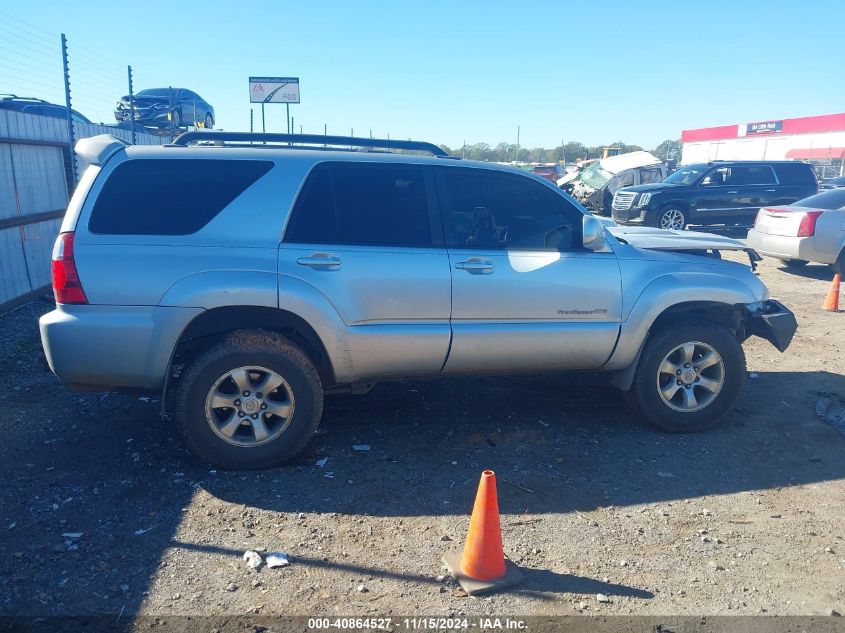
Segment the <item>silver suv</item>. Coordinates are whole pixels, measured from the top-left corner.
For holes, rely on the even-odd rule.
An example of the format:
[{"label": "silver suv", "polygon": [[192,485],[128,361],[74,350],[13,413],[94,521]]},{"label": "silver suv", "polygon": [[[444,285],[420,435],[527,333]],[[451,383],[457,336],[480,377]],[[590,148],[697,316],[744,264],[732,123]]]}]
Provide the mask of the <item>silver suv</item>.
[{"label": "silver suv", "polygon": [[165,147],[128,147],[110,135],[81,140],[75,149],[88,166],[69,205],[52,257],[56,309],[40,319],[43,346],[52,370],[72,388],[156,391],[166,418],[173,417],[191,452],[227,469],[269,468],[293,457],[315,433],[326,392],[365,392],[375,381],[407,376],[594,370],[609,372],[612,383],[629,393],[646,421],[669,432],[694,431],[713,426],[733,406],[746,375],[742,341],[756,333],[784,351],[797,328],[793,314],[773,299],[749,266],[719,259],[719,249],[746,249],[740,242],[705,234],[607,226],[546,180],[505,166],[452,159],[432,144],[337,137],[190,132]]}]

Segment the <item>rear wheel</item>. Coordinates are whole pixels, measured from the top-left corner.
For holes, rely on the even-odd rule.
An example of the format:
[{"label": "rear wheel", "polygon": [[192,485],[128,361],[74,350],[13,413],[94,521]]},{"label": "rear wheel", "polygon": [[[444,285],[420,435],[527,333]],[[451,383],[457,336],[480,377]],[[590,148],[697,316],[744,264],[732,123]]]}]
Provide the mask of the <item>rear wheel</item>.
[{"label": "rear wheel", "polygon": [[182,125],[182,121],[181,114],[179,110],[173,110],[171,114],[171,121],[174,128],[180,128]]},{"label": "rear wheel", "polygon": [[685,212],[681,209],[677,207],[668,207],[661,210],[658,214],[656,220],[656,225],[658,228],[674,230],[683,230],[687,223],[687,218]]},{"label": "rear wheel", "polygon": [[204,127],[207,129],[212,129],[213,127],[213,119],[210,113],[207,113],[205,119],[205,123]]},{"label": "rear wheel", "polygon": [[784,265],[788,268],[799,268],[805,266],[809,263],[807,260],[795,259],[788,259],[783,261]]},{"label": "rear wheel", "polygon": [[633,383],[631,397],[648,423],[662,430],[675,433],[700,431],[716,425],[732,407],[745,380],[746,370],[745,358],[741,345],[729,330],[714,324],[690,325],[676,324],[652,336],[647,342]]},{"label": "rear wheel", "polygon": [[186,445],[192,453],[222,468],[237,470],[268,468],[282,464],[301,450],[314,434],[322,413],[322,385],[312,362],[299,348],[279,334],[258,330],[245,330],[230,334],[226,339],[197,358],[184,373],[177,390],[175,404],[176,422]]}]

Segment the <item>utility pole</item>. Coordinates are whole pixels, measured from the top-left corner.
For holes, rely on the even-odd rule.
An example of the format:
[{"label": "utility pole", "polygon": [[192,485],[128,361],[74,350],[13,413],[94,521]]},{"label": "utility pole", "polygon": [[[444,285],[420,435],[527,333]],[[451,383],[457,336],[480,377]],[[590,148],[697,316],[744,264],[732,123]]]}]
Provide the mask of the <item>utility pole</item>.
[{"label": "utility pole", "polygon": [[71,179],[75,189],[77,183],[76,160],[74,145],[74,132],[72,119],[71,98],[67,44],[66,36],[63,32],[61,35],[61,43],[66,106],[66,117],[69,147]]},{"label": "utility pole", "polygon": [[131,139],[132,145],[136,144],[135,115],[134,101],[133,82],[132,69],[130,64],[128,67],[128,83],[130,107],[130,117]]},{"label": "utility pole", "polygon": [[520,146],[520,126],[518,126],[517,129],[517,137],[516,150],[516,154],[515,161],[518,163],[519,150]]}]

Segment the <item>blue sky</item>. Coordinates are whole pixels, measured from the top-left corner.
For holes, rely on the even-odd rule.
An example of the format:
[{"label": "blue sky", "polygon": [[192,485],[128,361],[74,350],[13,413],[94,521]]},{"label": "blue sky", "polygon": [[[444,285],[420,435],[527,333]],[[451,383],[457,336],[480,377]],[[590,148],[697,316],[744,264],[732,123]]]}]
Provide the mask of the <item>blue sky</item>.
[{"label": "blue sky", "polygon": [[[231,130],[249,129],[248,75],[300,76],[302,103],[290,109],[296,124],[308,132],[347,134],[418,138],[445,144],[514,142],[520,125],[522,146],[555,146],[562,140],[576,140],[592,145],[619,139],[650,148],[688,128],[845,111],[845,84],[840,73],[845,2],[760,1],[691,3],[651,1],[528,2],[436,0],[337,2],[322,1],[230,2],[206,0],[175,16],[173,2],[79,1],[70,12],[65,1],[35,0],[1,5],[0,12],[0,90],[62,101],[58,33],[65,32],[69,39],[75,107],[93,119],[111,122],[114,101],[125,92],[126,64],[134,65],[137,89],[170,85],[192,88],[215,106],[219,127]],[[284,131],[284,106],[267,106],[268,130]]]}]

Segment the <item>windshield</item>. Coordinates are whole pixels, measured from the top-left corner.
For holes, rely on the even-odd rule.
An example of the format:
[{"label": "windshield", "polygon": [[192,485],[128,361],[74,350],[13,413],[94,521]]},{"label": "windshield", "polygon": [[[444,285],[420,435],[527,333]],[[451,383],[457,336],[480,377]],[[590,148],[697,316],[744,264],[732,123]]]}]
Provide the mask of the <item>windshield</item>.
[{"label": "windshield", "polygon": [[692,184],[698,180],[708,169],[708,166],[704,164],[694,164],[683,167],[666,178],[663,182],[679,184]]},{"label": "windshield", "polygon": [[599,189],[611,179],[613,174],[601,168],[600,162],[595,162],[584,169],[580,175],[580,180],[593,189]]}]

